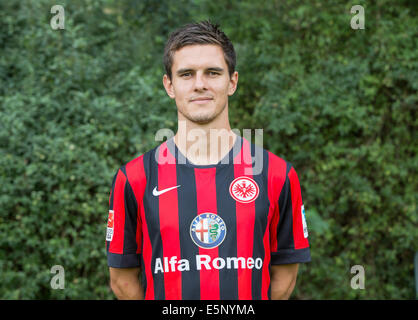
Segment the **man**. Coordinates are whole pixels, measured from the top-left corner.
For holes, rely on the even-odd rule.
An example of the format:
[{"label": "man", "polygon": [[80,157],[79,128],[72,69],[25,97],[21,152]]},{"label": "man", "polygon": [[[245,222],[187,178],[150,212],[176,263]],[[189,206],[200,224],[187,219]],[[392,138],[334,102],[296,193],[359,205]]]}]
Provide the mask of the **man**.
[{"label": "man", "polygon": [[177,134],[156,148],[127,163],[118,170],[113,181],[109,203],[110,207],[106,239],[112,291],[120,299],[288,299],[295,286],[299,263],[310,262],[309,243],[299,182],[295,169],[287,162],[266,150],[252,144],[231,130],[228,117],[228,97],[235,92],[239,76],[235,69],[236,58],[232,43],[218,27],[207,21],[184,26],[170,35],[165,48],[164,61],[166,71],[163,82],[167,94],[176,102],[179,122]]}]

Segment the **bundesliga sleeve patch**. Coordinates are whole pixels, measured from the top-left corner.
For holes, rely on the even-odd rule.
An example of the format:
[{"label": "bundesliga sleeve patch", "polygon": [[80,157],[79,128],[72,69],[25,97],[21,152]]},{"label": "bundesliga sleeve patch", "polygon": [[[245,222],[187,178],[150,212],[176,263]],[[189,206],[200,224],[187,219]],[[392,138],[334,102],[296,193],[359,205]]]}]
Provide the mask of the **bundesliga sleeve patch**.
[{"label": "bundesliga sleeve patch", "polygon": [[308,232],[306,220],[305,213],[304,205],[302,205],[301,208],[302,220],[303,228],[304,238],[307,238],[308,236]]},{"label": "bundesliga sleeve patch", "polygon": [[112,241],[113,237],[114,223],[114,212],[113,210],[109,210],[109,214],[107,226],[106,241]]}]

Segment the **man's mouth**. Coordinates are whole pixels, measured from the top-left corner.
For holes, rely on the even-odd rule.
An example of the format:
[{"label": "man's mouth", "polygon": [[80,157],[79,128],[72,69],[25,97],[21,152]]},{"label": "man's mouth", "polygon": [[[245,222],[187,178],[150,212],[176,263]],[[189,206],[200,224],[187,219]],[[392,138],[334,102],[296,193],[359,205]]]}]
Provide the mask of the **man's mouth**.
[{"label": "man's mouth", "polygon": [[203,104],[208,102],[214,99],[210,97],[201,97],[197,98],[191,99],[191,103],[192,102],[200,104]]}]

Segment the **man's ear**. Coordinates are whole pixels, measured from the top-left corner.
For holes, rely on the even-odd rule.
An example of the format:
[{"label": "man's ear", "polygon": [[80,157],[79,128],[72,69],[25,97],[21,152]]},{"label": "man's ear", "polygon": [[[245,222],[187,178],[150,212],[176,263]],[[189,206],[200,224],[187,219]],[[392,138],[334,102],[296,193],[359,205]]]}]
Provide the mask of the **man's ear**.
[{"label": "man's ear", "polygon": [[167,93],[170,98],[174,99],[175,97],[174,91],[171,79],[169,78],[167,74],[164,74],[163,79],[163,84],[165,89]]},{"label": "man's ear", "polygon": [[230,79],[228,91],[228,95],[231,96],[233,95],[236,90],[238,81],[238,72],[236,71],[231,75]]}]

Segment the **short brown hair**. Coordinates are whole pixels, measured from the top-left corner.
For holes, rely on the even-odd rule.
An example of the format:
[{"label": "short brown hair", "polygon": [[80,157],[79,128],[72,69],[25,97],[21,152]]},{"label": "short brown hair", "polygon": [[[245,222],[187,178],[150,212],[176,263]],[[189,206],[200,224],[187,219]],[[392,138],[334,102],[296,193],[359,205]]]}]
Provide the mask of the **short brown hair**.
[{"label": "short brown hair", "polygon": [[221,32],[218,24],[212,24],[209,20],[187,24],[171,33],[165,45],[163,61],[166,73],[171,80],[172,74],[173,56],[176,51],[188,45],[203,44],[214,44],[218,45],[223,49],[225,61],[228,66],[229,75],[231,76],[235,70],[236,62],[236,55],[232,43],[222,30]]}]

